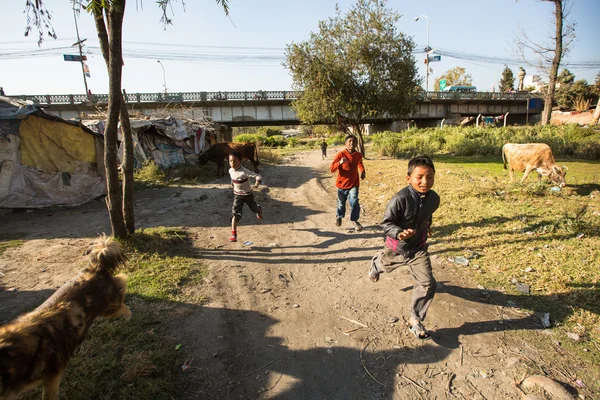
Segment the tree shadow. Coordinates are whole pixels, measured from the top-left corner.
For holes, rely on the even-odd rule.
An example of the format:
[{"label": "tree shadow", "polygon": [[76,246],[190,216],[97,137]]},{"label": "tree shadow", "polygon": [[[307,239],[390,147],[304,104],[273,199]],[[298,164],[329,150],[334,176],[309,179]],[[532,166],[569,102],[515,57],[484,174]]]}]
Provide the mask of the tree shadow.
[{"label": "tree shadow", "polygon": [[[61,397],[78,400],[104,397],[108,392],[115,398],[145,398],[152,393],[155,399],[225,399],[256,398],[268,392],[271,399],[323,399],[327,398],[354,399],[395,399],[397,369],[401,364],[431,364],[445,359],[452,350],[429,343],[420,347],[374,350],[373,342],[367,337],[359,341],[344,337],[335,337],[324,343],[320,332],[304,334],[314,336],[315,345],[309,347],[272,334],[274,327],[282,321],[257,311],[219,307],[209,307],[183,302],[157,300],[151,297],[127,295],[126,301],[133,313],[133,319],[97,320],[84,343],[73,357],[61,384]],[[22,309],[1,310],[0,319],[7,321],[43,302],[54,291],[43,290],[17,293],[0,292],[0,301],[14,303],[17,297]],[[123,371],[131,368],[130,359],[140,363],[146,362],[143,357],[153,357],[154,368],[129,380],[123,378]],[[39,390],[25,395],[24,399],[39,398]]]}]

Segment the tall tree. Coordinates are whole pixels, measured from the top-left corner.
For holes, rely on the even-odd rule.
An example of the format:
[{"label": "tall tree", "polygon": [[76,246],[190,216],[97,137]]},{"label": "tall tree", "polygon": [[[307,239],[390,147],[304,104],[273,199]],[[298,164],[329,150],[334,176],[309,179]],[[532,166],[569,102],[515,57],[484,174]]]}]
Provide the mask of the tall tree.
[{"label": "tall tree", "polygon": [[[103,56],[107,66],[109,81],[109,92],[105,133],[104,140],[104,159],[108,193],[106,200],[113,236],[120,238],[124,238],[135,231],[133,197],[133,144],[128,113],[123,97],[121,86],[123,60],[122,55],[122,27],[125,10],[126,0],[72,0],[74,4],[84,8],[93,14]],[[43,0],[25,0],[27,19],[26,37],[35,26],[39,32],[38,44],[41,45],[45,31],[50,37],[57,38],[50,21],[51,13],[44,5]],[[117,131],[119,118],[121,122],[124,152],[121,166],[122,180],[122,186],[119,178],[117,148]],[[173,22],[167,15],[170,5],[174,0],[156,0],[163,13],[161,20],[165,27]],[[224,13],[228,15],[228,0],[214,0],[223,7]]]},{"label": "tall tree", "polygon": [[358,137],[359,149],[364,156],[363,125],[364,119],[382,116],[399,119],[413,111],[420,83],[412,53],[415,45],[411,38],[396,29],[400,15],[386,7],[386,0],[358,0],[344,16],[337,6],[335,16],[318,23],[318,32],[310,34],[310,40],[288,45],[284,64],[291,72],[295,89],[304,91],[302,96],[291,104],[301,121],[306,124],[337,124],[345,132],[354,131]]},{"label": "tall tree", "polygon": [[[566,56],[570,50],[575,37],[575,23],[568,20],[570,8],[570,0],[537,0],[541,2],[551,2],[554,6],[554,13],[552,41],[548,43],[541,44],[536,42],[529,37],[525,29],[521,28],[519,37],[516,38],[517,52],[523,59],[527,63],[542,70],[548,74],[549,81],[544,98],[545,102],[541,123],[545,125],[550,123],[558,72],[562,58]],[[537,63],[532,63],[528,61],[530,52],[537,58]]]},{"label": "tall tree", "polygon": [[557,83],[562,84],[573,84],[575,81],[575,75],[568,70],[567,68],[563,68],[561,72],[557,76]]},{"label": "tall tree", "polygon": [[440,80],[446,80],[446,87],[459,85],[462,86],[472,86],[472,78],[471,74],[466,73],[466,69],[462,67],[457,66],[446,71],[446,72],[436,79],[434,86],[434,90],[439,91],[440,89]]},{"label": "tall tree", "polygon": [[515,80],[514,75],[511,69],[507,66],[505,66],[499,83],[499,88],[500,92],[509,92],[513,90],[514,90],[514,82]]}]

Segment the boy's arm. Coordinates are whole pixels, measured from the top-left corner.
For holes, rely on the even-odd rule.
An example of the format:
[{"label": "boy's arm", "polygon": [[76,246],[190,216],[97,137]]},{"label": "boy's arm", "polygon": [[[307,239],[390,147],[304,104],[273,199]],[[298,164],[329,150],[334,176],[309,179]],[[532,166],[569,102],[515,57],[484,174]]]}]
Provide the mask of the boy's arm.
[{"label": "boy's arm", "polygon": [[330,172],[332,172],[333,173],[338,171],[339,167],[339,162],[342,157],[343,152],[338,152],[334,158],[334,159],[331,164],[330,168]]},{"label": "boy's arm", "polygon": [[252,171],[251,171],[245,167],[241,166],[240,168],[250,179],[251,177],[255,178],[255,185],[256,187],[260,185],[262,181],[262,177],[258,174]]},{"label": "boy's arm", "polygon": [[400,219],[401,219],[404,212],[401,202],[398,196],[394,196],[390,201],[387,206],[385,211],[383,220],[381,225],[386,235],[398,240],[398,234],[404,230],[399,226],[397,224]]},{"label": "boy's arm", "polygon": [[364,180],[366,176],[366,172],[362,161],[362,154],[361,156],[358,163],[358,169],[360,172],[361,173],[360,176],[361,179]]}]

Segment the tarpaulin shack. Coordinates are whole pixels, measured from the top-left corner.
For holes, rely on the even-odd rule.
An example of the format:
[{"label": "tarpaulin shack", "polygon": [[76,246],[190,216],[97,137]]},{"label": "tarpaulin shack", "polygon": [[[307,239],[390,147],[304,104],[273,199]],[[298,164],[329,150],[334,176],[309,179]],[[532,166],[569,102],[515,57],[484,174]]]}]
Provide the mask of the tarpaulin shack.
[{"label": "tarpaulin shack", "polygon": [[[185,164],[196,164],[200,153],[208,149],[210,145],[217,142],[217,135],[212,125],[219,126],[211,122],[179,119],[170,116],[164,118],[142,119],[130,119],[134,148],[135,169],[141,166],[145,161],[152,160],[163,168],[169,168],[173,166]],[[122,142],[118,152],[122,155]]]},{"label": "tarpaulin shack", "polygon": [[86,203],[106,193],[103,158],[103,138],[87,128],[47,113],[31,104],[0,96],[0,208],[39,208],[53,206],[74,206]]}]

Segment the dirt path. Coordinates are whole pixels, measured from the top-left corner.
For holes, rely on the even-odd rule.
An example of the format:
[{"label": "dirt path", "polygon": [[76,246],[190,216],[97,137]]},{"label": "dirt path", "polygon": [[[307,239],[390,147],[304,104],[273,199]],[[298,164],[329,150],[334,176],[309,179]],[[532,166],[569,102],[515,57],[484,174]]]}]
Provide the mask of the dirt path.
[{"label": "dirt path", "polygon": [[[519,350],[508,348],[502,331],[508,327],[511,316],[501,316],[496,306],[480,304],[489,293],[462,287],[437,260],[435,271],[441,291],[431,309],[427,326],[437,331],[433,341],[420,342],[409,334],[402,320],[408,315],[411,281],[406,270],[384,275],[378,284],[370,282],[365,275],[371,258],[382,245],[382,234],[376,223],[378,217],[371,215],[362,218],[365,230],[355,233],[347,217],[341,229],[335,226],[335,189],[328,168],[330,161],[321,161],[317,151],[293,158],[285,166],[264,170],[264,177],[269,189],[258,195],[266,216],[259,224],[250,213],[239,228],[239,243],[226,243],[229,232],[225,229],[199,231],[197,244],[211,267],[210,303],[202,311],[185,318],[181,339],[190,343],[195,365],[211,369],[216,379],[212,388],[201,395],[212,395],[216,398],[347,399],[445,398],[450,378],[455,395],[470,398],[516,398],[515,374],[506,364],[508,360],[516,367]],[[514,317],[520,325],[529,324],[519,315]]]},{"label": "dirt path", "polygon": [[[210,268],[209,284],[202,288],[210,303],[182,312],[173,325],[172,337],[181,343],[193,367],[185,373],[197,374],[202,383],[190,390],[190,398],[214,399],[287,399],[520,398],[513,382],[521,378],[524,362],[536,359],[536,351],[520,342],[517,346],[504,332],[508,330],[539,328],[534,319],[507,309],[501,295],[474,288],[459,280],[451,268],[434,255],[434,274],[440,284],[425,326],[435,331],[432,340],[421,342],[409,334],[402,320],[408,316],[411,282],[406,270],[383,275],[378,283],[371,283],[365,275],[372,255],[382,246],[382,234],[376,223],[379,216],[367,215],[360,219],[366,229],[355,233],[347,217],[341,229],[334,225],[335,193],[327,161],[321,161],[318,150],[291,158],[282,166],[263,168],[265,187],[257,195],[266,217],[258,222],[246,207],[236,243],[227,243],[231,198],[227,177],[210,184],[140,192],[136,200],[137,227],[184,226],[195,232],[194,245]],[[98,233],[110,231],[103,202],[97,202],[74,209],[3,215],[0,234],[24,232],[28,241],[21,247],[7,251],[0,261],[5,291],[0,308],[1,319],[12,316],[49,295],[79,268],[69,261],[78,259],[81,248]],[[48,268],[40,272],[39,261],[44,261]],[[19,296],[9,293],[18,287]]]}]

